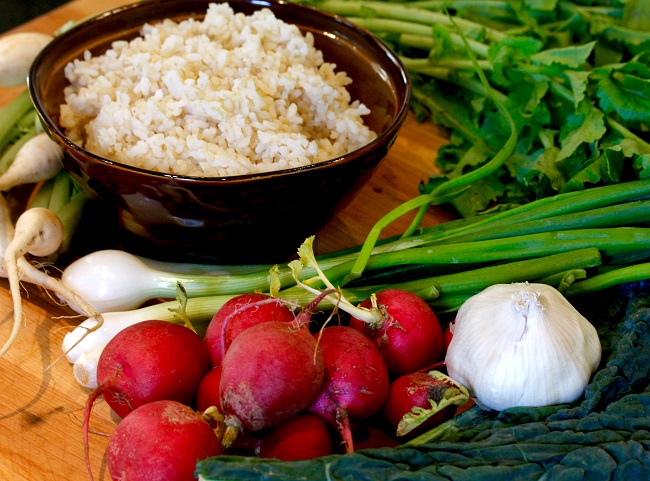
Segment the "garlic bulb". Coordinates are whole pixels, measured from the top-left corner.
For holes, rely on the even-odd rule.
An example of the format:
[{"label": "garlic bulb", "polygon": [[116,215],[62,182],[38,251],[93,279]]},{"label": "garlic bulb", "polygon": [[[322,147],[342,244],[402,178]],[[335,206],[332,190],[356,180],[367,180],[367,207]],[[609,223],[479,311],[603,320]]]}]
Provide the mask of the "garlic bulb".
[{"label": "garlic bulb", "polygon": [[591,375],[599,365],[601,356],[601,345],[595,328],[554,288],[544,284],[514,283],[494,285],[467,300],[458,311],[452,339],[445,360],[449,376],[467,388],[478,404],[485,408],[499,410],[519,406],[543,406],[574,401],[582,395]]}]

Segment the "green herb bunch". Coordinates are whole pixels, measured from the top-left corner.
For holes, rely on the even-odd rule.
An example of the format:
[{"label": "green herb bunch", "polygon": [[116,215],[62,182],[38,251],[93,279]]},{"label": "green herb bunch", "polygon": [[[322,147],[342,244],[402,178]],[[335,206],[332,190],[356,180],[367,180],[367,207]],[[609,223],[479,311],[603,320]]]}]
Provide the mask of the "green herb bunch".
[{"label": "green herb bunch", "polygon": [[[446,181],[483,166],[500,151],[511,135],[511,129],[498,104],[506,108],[516,126],[517,142],[515,148],[498,170],[472,183],[464,192],[448,201],[465,218],[498,204],[523,204],[558,193],[649,177],[650,173],[650,0],[575,1],[553,0],[518,1],[512,0],[433,0],[395,1],[319,0],[303,2],[343,16],[378,35],[399,54],[409,72],[413,86],[412,106],[419,119],[429,119],[449,129],[449,143],[439,150],[431,177],[420,186],[425,195]],[[490,85],[479,80],[478,67]]]}]

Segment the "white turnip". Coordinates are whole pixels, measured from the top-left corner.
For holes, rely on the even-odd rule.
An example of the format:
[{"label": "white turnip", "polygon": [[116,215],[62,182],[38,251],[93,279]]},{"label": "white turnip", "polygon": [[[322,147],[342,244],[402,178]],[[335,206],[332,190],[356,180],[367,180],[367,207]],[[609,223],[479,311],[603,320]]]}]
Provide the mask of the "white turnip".
[{"label": "white turnip", "polygon": [[8,34],[0,39],[0,87],[14,87],[25,85],[31,64],[40,52],[53,38],[51,35],[35,32],[17,32],[19,33]]},{"label": "white turnip", "polygon": [[0,177],[0,191],[7,191],[17,186],[45,181],[54,178],[62,168],[63,150],[61,146],[50,139],[46,133],[41,132],[28,140],[19,150],[8,168]]},{"label": "white turnip", "polygon": [[16,339],[22,319],[22,299],[20,291],[20,275],[18,265],[18,260],[28,253],[38,256],[45,256],[54,253],[59,247],[63,239],[63,227],[58,217],[47,209],[39,208],[26,210],[18,219],[15,226],[14,235],[4,253],[4,263],[14,307],[14,322],[12,331],[8,339],[0,350],[0,357],[8,350]]},{"label": "white turnip", "polygon": [[29,282],[54,292],[67,302],[78,306],[98,326],[102,326],[103,318],[89,306],[83,299],[57,279],[34,267],[25,257],[27,253],[37,256],[48,256],[57,251],[63,238],[63,227],[57,216],[49,210],[44,208],[36,208],[28,209],[20,215],[14,227],[11,221],[11,215],[4,195],[0,194],[0,246],[2,258],[0,274],[8,278],[14,309],[14,321],[11,335],[0,349],[0,356],[4,355],[12,345],[17,337],[22,320],[22,299],[20,291],[20,281]]},{"label": "white turnip", "polygon": [[221,454],[220,442],[209,423],[200,415],[187,406],[174,401],[165,400],[149,403],[139,407],[120,421],[110,439],[107,450],[107,466],[112,479],[118,481],[193,481],[196,461]]},{"label": "white turnip", "polygon": [[366,337],[356,330],[346,326],[334,326],[325,328],[319,333],[315,334],[323,357],[325,372],[323,387],[318,397],[307,409],[311,413],[316,414],[340,432],[347,453],[353,452],[354,448],[351,430],[351,424],[368,418],[380,410],[387,396],[389,383],[388,372],[381,354],[374,344]]},{"label": "white turnip", "polygon": [[208,326],[204,338],[209,353],[212,366],[217,368],[221,363],[223,354],[238,335],[248,328],[261,322],[273,321],[288,322],[294,321],[295,317],[293,313],[283,301],[264,294],[251,293],[239,295],[226,302],[217,312]]}]

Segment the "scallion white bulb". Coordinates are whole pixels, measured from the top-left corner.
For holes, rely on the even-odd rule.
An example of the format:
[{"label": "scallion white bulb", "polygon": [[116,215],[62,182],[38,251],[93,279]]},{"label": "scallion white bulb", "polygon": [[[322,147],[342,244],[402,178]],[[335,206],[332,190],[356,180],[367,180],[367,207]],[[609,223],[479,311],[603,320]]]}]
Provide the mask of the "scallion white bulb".
[{"label": "scallion white bulb", "polygon": [[572,402],[581,396],[593,373],[600,363],[601,347],[596,330],[557,289],[544,284],[514,283],[494,285],[467,300],[458,311],[454,326],[453,337],[448,349],[445,361],[449,376],[466,387],[481,407],[497,410],[521,406],[542,406]]}]

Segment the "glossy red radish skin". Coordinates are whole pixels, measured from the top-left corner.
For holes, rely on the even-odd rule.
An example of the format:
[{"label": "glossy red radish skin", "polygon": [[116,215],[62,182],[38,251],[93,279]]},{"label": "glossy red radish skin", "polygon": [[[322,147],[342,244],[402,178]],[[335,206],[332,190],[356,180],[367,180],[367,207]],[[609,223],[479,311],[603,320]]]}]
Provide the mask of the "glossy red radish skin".
[{"label": "glossy red radish skin", "polygon": [[350,431],[350,423],[366,419],[380,410],[387,396],[389,383],[388,372],[381,354],[375,345],[366,337],[355,329],[345,326],[335,326],[326,328],[314,335],[317,339],[323,356],[325,371],[323,387],[317,399],[308,407],[308,411],[317,415],[333,426],[338,428],[343,438],[346,450],[351,453],[354,449]]},{"label": "glossy red radish skin", "polygon": [[112,480],[147,481],[194,481],[195,461],[222,454],[220,442],[210,425],[200,415],[187,406],[174,401],[157,401],[139,407],[120,421],[110,439],[107,450],[107,464]]},{"label": "glossy red radish skin", "polygon": [[445,352],[446,352],[453,337],[453,333],[454,323],[453,321],[448,324],[443,333],[444,347],[445,345]]},{"label": "glossy red radish skin", "polygon": [[196,410],[200,412],[204,412],[211,407],[216,407],[221,413],[221,405],[219,397],[219,388],[221,377],[222,366],[217,367],[212,369],[204,376],[199,385],[196,397]]},{"label": "glossy red radish skin", "polygon": [[396,429],[397,436],[404,436],[408,434],[418,434],[439,424],[452,415],[458,405],[463,405],[470,399],[466,390],[438,371],[410,373],[399,377],[391,383],[386,401],[383,408],[383,413],[388,423]]},{"label": "glossy red radish skin", "polygon": [[312,459],[332,454],[332,440],[330,432],[327,426],[319,417],[303,412],[294,416],[274,427],[261,439],[259,447],[259,458],[273,458],[288,461]]},{"label": "glossy red radish skin", "polygon": [[[261,322],[274,321],[292,322],[294,318],[293,312],[280,300],[275,300],[268,295],[255,293],[238,295],[225,303],[214,316],[207,328],[204,338],[210,356],[210,360],[213,367],[219,366],[222,360],[224,347],[227,349],[235,337],[248,328]],[[224,332],[224,321],[227,325]]]},{"label": "glossy red radish skin", "polygon": [[[386,319],[382,326],[376,327],[370,326],[365,322],[355,318],[351,319],[350,326],[360,331],[373,341],[382,353],[388,370],[395,374],[404,374],[417,371],[433,364],[441,357],[444,348],[442,330],[436,315],[428,304],[416,295],[410,292],[394,288],[390,288],[376,293],[376,305],[386,313]],[[362,302],[361,307],[372,308],[372,298]]]},{"label": "glossy red radish skin", "polygon": [[194,399],[201,381],[209,369],[209,361],[207,351],[200,337],[193,331],[185,326],[164,321],[150,320],[127,327],[116,335],[105,347],[98,362],[97,373],[98,388],[109,406],[122,418],[134,409],[149,402],[160,400],[173,400],[189,405]]},{"label": "glossy red radish skin", "polygon": [[271,321],[255,325],[242,332],[231,344],[223,359],[220,386],[220,399],[227,425],[230,429],[230,436],[224,436],[224,445],[228,446],[233,434],[241,430],[256,431],[276,425],[304,409],[317,397],[322,384],[324,372],[322,354],[310,332],[304,327],[300,327],[295,323]]}]

